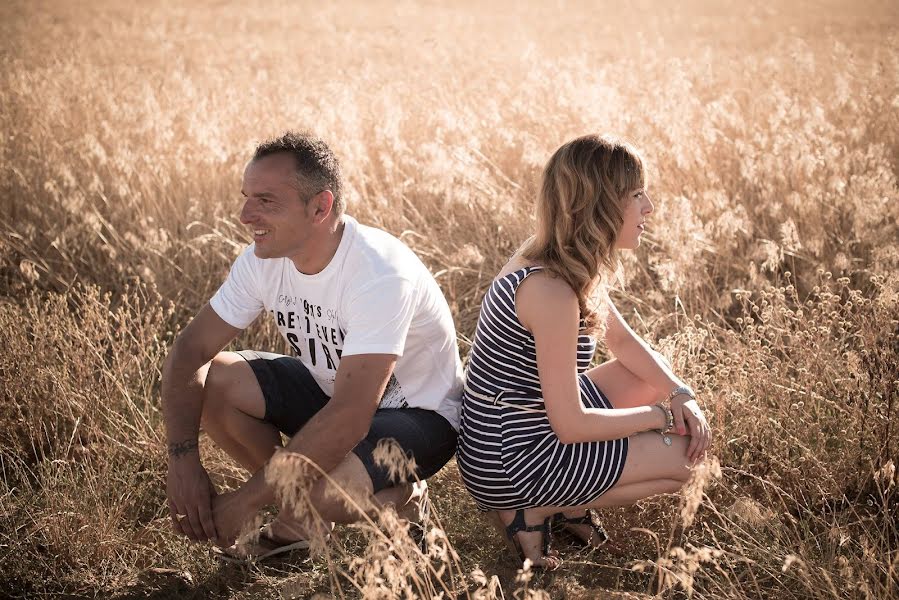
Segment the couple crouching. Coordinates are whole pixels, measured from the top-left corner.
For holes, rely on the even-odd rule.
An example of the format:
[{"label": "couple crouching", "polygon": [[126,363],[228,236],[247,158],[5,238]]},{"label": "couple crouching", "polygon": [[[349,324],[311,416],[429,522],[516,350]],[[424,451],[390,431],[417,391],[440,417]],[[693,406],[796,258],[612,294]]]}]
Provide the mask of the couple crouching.
[{"label": "couple crouching", "polygon": [[[537,204],[538,229],[493,281],[484,299],[464,386],[452,317],[438,285],[422,262],[399,239],[345,216],[339,163],[325,142],[305,134],[289,133],[258,146],[243,175],[241,220],[253,233],[254,242],[238,257],[223,285],[177,338],[164,365],[162,392],[169,454],[167,492],[174,530],[194,541],[212,540],[226,557],[258,559],[308,545],[307,538],[338,523],[351,523],[362,516],[329,488],[337,486],[372,509],[389,504],[412,523],[421,525],[427,502],[425,481],[457,453],[460,474],[480,509],[491,512],[520,556],[538,566],[555,567],[559,558],[548,549],[552,525],[563,526],[587,543],[598,544],[606,535],[590,516],[589,509],[629,504],[652,495],[679,490],[710,445],[710,430],[691,390],[671,372],[670,367],[627,326],[605,292],[620,249],[636,249],[652,206],[646,191],[642,161],[630,147],[595,136],[577,138],[558,149],[546,167]],[[260,529],[252,544],[234,545],[241,528],[278,499],[265,471],[284,433],[287,450],[317,466],[305,474],[315,519],[299,518],[284,505],[274,520]],[[199,458],[199,428],[253,475],[235,491],[218,494]],[[252,351],[222,352],[263,310],[271,314],[294,356]],[[392,439],[415,464],[414,471],[400,477],[374,456],[379,441]],[[599,334],[617,359],[588,370]]]}]

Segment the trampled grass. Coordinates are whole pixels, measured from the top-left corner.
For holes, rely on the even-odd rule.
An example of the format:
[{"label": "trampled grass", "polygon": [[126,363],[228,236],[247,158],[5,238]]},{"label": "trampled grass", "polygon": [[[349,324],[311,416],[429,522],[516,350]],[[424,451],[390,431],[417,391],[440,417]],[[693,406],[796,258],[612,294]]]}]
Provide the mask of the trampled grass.
[{"label": "trampled grass", "polygon": [[[0,590],[12,596],[279,597],[330,595],[519,597],[530,594],[574,598],[654,595],[702,598],[893,598],[899,595],[899,230],[899,11],[891,2],[639,3],[369,3],[198,3],[187,6],[157,0],[141,3],[8,2],[0,6],[0,230]],[[477,515],[451,463],[430,485],[438,523],[427,558],[403,542],[392,517],[339,530],[314,558],[248,569],[218,564],[205,547],[190,547],[171,533],[164,504],[164,438],[158,394],[162,359],[175,334],[216,289],[247,237],[237,221],[241,169],[256,141],[289,128],[310,128],[332,143],[344,163],[351,215],[404,238],[436,274],[453,310],[466,355],[485,286],[532,228],[532,199],[538,171],[555,146],[589,130],[625,136],[642,149],[652,170],[651,189],[657,204],[643,247],[625,261],[626,286],[615,294],[625,316],[699,391],[716,433],[715,459],[683,496],[662,498],[603,514],[617,547],[589,554],[563,544],[564,566],[554,574],[518,574],[502,543]],[[203,455],[221,486],[232,486],[244,475],[204,438]],[[287,350],[270,326],[259,323],[234,345]]]}]

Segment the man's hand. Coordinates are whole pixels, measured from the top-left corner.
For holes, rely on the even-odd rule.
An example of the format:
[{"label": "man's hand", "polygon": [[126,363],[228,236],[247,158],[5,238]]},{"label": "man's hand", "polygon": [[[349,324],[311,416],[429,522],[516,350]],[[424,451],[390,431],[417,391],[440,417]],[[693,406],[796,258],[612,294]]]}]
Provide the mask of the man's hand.
[{"label": "man's hand", "polygon": [[169,507],[175,532],[186,536],[194,542],[219,539],[212,515],[212,500],[217,495],[206,471],[200,462],[195,441],[169,445],[170,458],[167,482],[167,494]]},{"label": "man's hand", "polygon": [[205,379],[210,361],[241,331],[222,320],[207,303],[179,335],[165,360],[162,375],[162,403],[168,440],[169,466],[167,481],[167,498],[173,521],[173,529],[194,541],[203,541],[217,538],[211,514],[211,499],[216,492],[200,462],[197,440],[203,408]]}]

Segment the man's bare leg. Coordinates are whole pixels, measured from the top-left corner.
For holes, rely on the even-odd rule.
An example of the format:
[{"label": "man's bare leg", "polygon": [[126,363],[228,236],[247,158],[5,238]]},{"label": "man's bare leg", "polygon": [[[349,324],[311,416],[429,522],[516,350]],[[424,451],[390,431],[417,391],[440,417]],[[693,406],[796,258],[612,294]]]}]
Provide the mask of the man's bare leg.
[{"label": "man's bare leg", "polygon": [[[345,524],[356,522],[366,515],[372,516],[380,509],[387,506],[393,506],[400,517],[415,522],[419,522],[421,505],[427,494],[426,482],[401,485],[383,489],[374,495],[371,478],[361,460],[352,451],[334,470],[314,483],[309,494],[309,507],[299,507],[300,511],[312,509],[324,521]],[[293,512],[297,507],[282,506],[278,517],[272,522],[271,531],[275,539],[297,539],[313,533],[306,531],[302,524],[302,514],[298,517]]]},{"label": "man's bare leg", "polygon": [[[205,373],[205,393],[202,423],[204,431],[223,449],[252,474],[261,469],[282,444],[280,434],[274,426],[264,421],[265,411],[264,397],[252,369],[243,357],[235,353],[223,352],[216,356]],[[357,508],[346,506],[345,498],[369,500],[363,508],[370,515],[375,508],[386,505],[393,505],[401,517],[417,522],[421,498],[426,494],[426,483],[406,484],[382,490],[372,498],[372,482],[364,466],[355,454],[351,453],[328,476],[347,493],[342,493],[324,479],[318,480],[310,494],[312,505],[325,521],[321,526],[329,531],[332,522],[349,523],[357,521],[362,515]],[[270,526],[270,533],[275,539],[287,541],[302,539],[311,534],[289,510],[282,510]]]},{"label": "man's bare leg", "polygon": [[201,420],[201,427],[219,446],[249,472],[254,473],[264,465],[281,444],[280,433],[275,426],[264,421],[265,403],[262,391],[251,367],[240,355],[230,352],[224,352],[217,355],[209,365],[205,374],[203,410]]}]

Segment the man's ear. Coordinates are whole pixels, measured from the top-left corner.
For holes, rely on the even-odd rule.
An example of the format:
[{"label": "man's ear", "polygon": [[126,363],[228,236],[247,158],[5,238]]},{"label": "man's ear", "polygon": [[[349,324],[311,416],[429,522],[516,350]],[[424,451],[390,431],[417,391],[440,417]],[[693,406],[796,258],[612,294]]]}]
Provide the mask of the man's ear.
[{"label": "man's ear", "polygon": [[333,193],[329,190],[324,190],[313,196],[309,201],[308,207],[313,213],[313,219],[314,223],[318,224],[327,220],[333,211],[334,201]]}]

